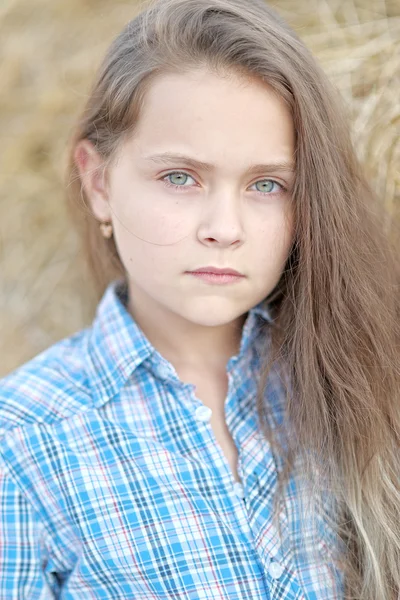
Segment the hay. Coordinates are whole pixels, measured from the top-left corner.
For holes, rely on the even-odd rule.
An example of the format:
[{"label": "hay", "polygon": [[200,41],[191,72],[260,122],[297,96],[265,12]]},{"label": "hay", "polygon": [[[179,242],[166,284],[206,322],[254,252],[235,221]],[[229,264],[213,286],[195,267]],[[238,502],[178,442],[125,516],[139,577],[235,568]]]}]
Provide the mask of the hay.
[{"label": "hay", "polygon": [[[136,12],[138,4],[111,0],[34,0],[3,0],[0,9],[0,37],[1,67],[0,122],[2,137],[0,152],[0,276],[1,354],[0,377],[61,338],[89,324],[93,314],[93,298],[88,290],[83,298],[82,290],[86,275],[77,251],[77,238],[67,219],[63,194],[63,174],[66,144],[73,119],[87,92],[92,75],[111,39]],[[400,217],[400,178],[399,173],[400,141],[400,3],[396,0],[276,0],[273,4],[295,29],[315,54],[345,99],[353,127],[353,137],[358,151],[382,200],[389,208],[393,222]]]}]

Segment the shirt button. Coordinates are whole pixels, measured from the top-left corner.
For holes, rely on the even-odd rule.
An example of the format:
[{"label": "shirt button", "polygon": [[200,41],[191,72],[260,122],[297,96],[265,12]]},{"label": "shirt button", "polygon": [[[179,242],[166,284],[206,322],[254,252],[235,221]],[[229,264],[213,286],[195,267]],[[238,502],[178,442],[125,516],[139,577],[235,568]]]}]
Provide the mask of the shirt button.
[{"label": "shirt button", "polygon": [[284,569],[281,564],[275,561],[270,562],[269,570],[269,574],[270,574],[272,578],[277,579],[282,575]]},{"label": "shirt button", "polygon": [[168,367],[164,365],[160,365],[158,368],[158,372],[161,377],[163,378],[167,378],[170,376],[170,372]]},{"label": "shirt button", "polygon": [[278,552],[278,548],[276,544],[274,547],[271,547],[270,552],[271,557],[275,557],[276,556]]},{"label": "shirt button", "polygon": [[239,482],[235,482],[233,487],[236,495],[240,498],[244,498],[245,494],[244,495],[244,490],[243,485]]},{"label": "shirt button", "polygon": [[210,419],[212,414],[212,410],[208,407],[203,405],[196,408],[195,415],[196,419],[202,422],[209,422]]}]

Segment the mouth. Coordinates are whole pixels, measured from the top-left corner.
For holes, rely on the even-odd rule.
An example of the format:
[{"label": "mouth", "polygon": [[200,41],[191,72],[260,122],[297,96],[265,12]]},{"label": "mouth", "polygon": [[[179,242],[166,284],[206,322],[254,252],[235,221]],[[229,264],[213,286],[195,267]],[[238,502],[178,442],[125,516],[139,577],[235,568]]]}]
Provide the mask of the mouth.
[{"label": "mouth", "polygon": [[224,273],[217,273],[202,271],[195,271],[186,273],[204,282],[212,284],[231,284],[239,282],[244,279],[244,276],[240,274]]},{"label": "mouth", "polygon": [[221,268],[210,266],[205,266],[207,267],[202,267],[192,271],[188,271],[188,272],[193,273],[206,273],[218,275],[232,275],[239,276],[243,277],[243,274],[231,268]]}]

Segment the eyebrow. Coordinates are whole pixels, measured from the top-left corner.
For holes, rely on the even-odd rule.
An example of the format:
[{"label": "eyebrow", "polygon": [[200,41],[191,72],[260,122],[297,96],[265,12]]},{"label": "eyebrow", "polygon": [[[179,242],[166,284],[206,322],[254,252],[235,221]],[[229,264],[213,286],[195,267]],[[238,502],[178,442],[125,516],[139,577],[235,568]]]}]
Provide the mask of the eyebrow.
[{"label": "eyebrow", "polygon": [[[165,152],[158,154],[150,155],[142,157],[146,160],[157,163],[167,164],[173,161],[179,161],[193,167],[194,168],[208,172],[212,172],[216,168],[212,164],[200,161],[180,153],[175,153]],[[276,171],[294,172],[294,163],[291,161],[277,161],[277,162],[265,164],[259,164],[253,165],[246,170],[246,175],[252,174],[260,171],[267,172],[278,172]]]}]

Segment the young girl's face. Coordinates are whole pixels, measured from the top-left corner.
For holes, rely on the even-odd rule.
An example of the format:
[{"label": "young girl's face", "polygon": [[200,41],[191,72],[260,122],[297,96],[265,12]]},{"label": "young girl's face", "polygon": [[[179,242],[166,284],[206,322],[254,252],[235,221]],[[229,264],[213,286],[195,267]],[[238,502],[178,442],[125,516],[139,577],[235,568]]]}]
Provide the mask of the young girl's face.
[{"label": "young girl's face", "polygon": [[[128,275],[132,302],[142,303],[142,311],[156,303],[166,317],[172,312],[197,325],[221,325],[237,319],[271,292],[279,280],[292,243],[292,219],[289,188],[293,182],[294,129],[289,110],[265,83],[231,74],[223,77],[204,69],[183,74],[166,74],[154,80],[150,87],[133,137],[121,146],[115,162],[109,167],[107,188],[87,186],[93,210],[99,221],[111,220],[117,248]],[[204,266],[235,269],[245,276],[235,283],[224,285],[210,284],[187,273]]]}]

